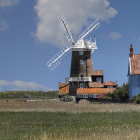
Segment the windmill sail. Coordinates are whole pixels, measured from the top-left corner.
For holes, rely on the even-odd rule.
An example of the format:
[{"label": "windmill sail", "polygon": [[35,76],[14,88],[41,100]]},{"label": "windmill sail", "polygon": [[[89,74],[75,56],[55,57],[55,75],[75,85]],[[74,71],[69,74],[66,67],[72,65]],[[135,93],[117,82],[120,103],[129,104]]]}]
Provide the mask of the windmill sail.
[{"label": "windmill sail", "polygon": [[72,35],[72,34],[66,21],[62,14],[61,14],[59,18],[60,24],[61,22],[62,27],[64,30],[64,32],[68,41],[71,41],[72,45],[74,45],[74,41]]},{"label": "windmill sail", "polygon": [[99,27],[100,23],[100,20],[96,19],[98,20],[95,20],[83,33],[78,37],[82,39],[85,37],[92,31]]},{"label": "windmill sail", "polygon": [[68,46],[64,48],[52,58],[47,62],[47,65],[51,71],[52,70],[54,69],[59,65],[60,65],[62,61],[65,57],[70,51],[68,51],[72,48],[70,47],[68,47]]},{"label": "windmill sail", "polygon": [[[76,47],[76,44],[79,44],[80,47],[78,48],[80,48],[82,44],[81,43],[80,41],[83,40],[81,41],[85,43],[83,43],[83,48],[86,47],[92,49],[96,49],[97,48],[96,44],[96,40],[95,42],[88,41],[84,41],[83,38],[88,35],[91,31],[96,29],[98,26],[99,28],[100,22],[101,21],[97,20],[93,23],[80,35],[80,39],[76,42],[78,43],[74,43],[74,42],[71,31],[70,30],[63,15],[62,14],[59,16],[59,20],[64,30],[66,36],[68,40],[69,41],[73,44],[71,45],[73,46],[69,47],[68,46],[64,48],[52,58],[47,62],[47,65],[51,71],[52,70],[54,69],[61,64],[62,60],[64,60],[65,56],[69,55],[67,54],[71,52],[70,50],[74,51],[72,49]],[[86,46],[85,45],[86,43]]]}]

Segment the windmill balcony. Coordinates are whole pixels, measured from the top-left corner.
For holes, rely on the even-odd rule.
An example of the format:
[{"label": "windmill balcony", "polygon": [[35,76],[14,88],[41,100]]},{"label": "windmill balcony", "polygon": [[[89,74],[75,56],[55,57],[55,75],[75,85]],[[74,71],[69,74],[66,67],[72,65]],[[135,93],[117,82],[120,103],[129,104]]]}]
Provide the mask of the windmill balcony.
[{"label": "windmill balcony", "polygon": [[84,81],[84,82],[89,81],[91,81],[91,77],[69,77],[71,78],[66,78],[66,82],[71,82],[75,81],[79,82]]}]

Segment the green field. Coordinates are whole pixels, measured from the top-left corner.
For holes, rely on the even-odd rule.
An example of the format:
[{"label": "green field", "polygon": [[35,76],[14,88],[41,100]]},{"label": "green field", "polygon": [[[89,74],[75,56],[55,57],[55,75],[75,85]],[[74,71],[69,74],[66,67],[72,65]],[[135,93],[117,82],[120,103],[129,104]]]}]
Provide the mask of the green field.
[{"label": "green field", "polygon": [[37,140],[39,139],[44,140],[67,140],[71,139],[76,140],[76,139],[81,140],[105,139],[111,139],[109,140],[116,139],[131,139],[129,140],[136,139],[140,139],[140,112],[125,112],[123,113],[117,112],[108,113],[110,112],[81,113],[73,113],[53,112],[0,112],[0,139],[3,140],[15,140],[22,139],[26,140],[30,139]]},{"label": "green field", "polygon": [[[92,103],[85,100],[81,101],[77,104],[70,102],[69,103],[63,102],[58,99],[58,94],[53,92],[49,93],[39,93],[29,92],[31,93],[22,92],[20,95],[18,92],[12,93],[6,92],[1,94],[0,99],[0,140],[140,140],[140,105],[136,104],[116,103],[98,103],[96,102]],[[28,96],[31,97],[27,99],[23,96]],[[42,97],[45,96],[45,98]]]}]

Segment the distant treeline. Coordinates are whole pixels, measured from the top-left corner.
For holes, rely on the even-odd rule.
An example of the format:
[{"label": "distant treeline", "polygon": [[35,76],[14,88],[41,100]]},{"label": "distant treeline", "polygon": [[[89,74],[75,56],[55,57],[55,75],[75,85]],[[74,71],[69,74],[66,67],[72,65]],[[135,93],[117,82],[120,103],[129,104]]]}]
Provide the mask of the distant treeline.
[{"label": "distant treeline", "polygon": [[54,99],[59,97],[58,91],[7,91],[3,92],[0,92],[0,99]]}]

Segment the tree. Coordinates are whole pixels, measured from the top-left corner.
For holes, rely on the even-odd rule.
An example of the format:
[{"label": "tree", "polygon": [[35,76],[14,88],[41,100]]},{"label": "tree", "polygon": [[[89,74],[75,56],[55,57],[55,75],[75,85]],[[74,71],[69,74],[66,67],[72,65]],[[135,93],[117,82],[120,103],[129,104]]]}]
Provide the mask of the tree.
[{"label": "tree", "polygon": [[111,94],[108,95],[111,96],[112,99],[116,99],[122,101],[127,101],[129,98],[128,85],[128,83],[125,83],[121,86],[116,88],[116,90]]},{"label": "tree", "polygon": [[136,95],[135,97],[133,97],[132,101],[135,103],[140,104],[140,94]]}]

